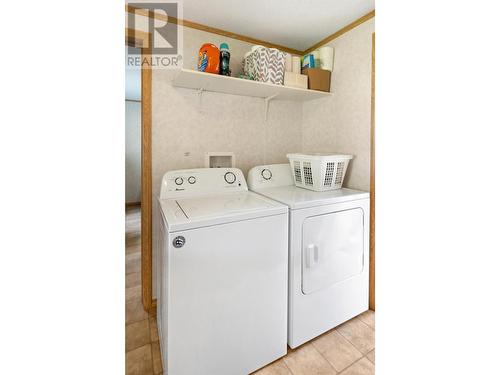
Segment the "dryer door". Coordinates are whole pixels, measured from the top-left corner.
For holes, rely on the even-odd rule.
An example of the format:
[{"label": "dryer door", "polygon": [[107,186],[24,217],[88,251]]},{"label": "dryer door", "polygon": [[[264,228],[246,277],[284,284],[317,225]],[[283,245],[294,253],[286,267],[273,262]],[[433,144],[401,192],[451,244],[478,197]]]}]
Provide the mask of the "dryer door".
[{"label": "dryer door", "polygon": [[307,294],[315,292],[359,274],[363,272],[363,247],[363,210],[358,208],[305,218],[303,225],[302,264],[302,293]]}]

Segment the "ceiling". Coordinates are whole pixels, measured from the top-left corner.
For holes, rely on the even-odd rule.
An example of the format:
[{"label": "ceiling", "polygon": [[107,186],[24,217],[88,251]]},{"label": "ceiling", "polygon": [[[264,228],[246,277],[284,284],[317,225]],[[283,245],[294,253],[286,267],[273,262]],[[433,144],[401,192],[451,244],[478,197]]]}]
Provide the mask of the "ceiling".
[{"label": "ceiling", "polygon": [[374,0],[276,0],[254,0],[250,1],[220,0],[183,0],[183,18],[187,20],[280,45],[299,50],[305,50],[326,37],[371,11],[375,8]]}]

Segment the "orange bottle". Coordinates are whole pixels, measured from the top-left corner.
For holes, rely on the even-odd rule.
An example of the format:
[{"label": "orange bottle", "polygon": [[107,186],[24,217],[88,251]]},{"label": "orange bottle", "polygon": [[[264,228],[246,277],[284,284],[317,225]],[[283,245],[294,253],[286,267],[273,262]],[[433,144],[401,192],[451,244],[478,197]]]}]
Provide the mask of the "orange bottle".
[{"label": "orange bottle", "polygon": [[220,58],[219,53],[220,55],[219,49],[214,45],[210,43],[206,43],[201,46],[199,51],[198,64],[198,71],[210,73],[219,74],[219,62]]}]

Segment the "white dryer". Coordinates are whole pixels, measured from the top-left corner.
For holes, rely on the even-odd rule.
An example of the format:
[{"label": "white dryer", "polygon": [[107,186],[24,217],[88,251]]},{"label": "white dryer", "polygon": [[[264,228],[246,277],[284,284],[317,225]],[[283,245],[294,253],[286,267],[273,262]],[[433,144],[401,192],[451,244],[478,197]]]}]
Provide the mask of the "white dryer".
[{"label": "white dryer", "polygon": [[368,309],[369,259],[369,193],[345,188],[322,192],[318,192],[300,188],[294,185],[290,164],[277,164],[253,167],[249,172],[248,181],[250,189],[289,206],[289,277],[288,320],[288,345],[294,348],[331,329]]},{"label": "white dryer", "polygon": [[250,373],[285,355],[287,351],[287,325],[288,214],[286,206],[249,191],[242,171],[233,168],[183,170],[167,172],[163,178],[159,200],[161,220],[159,242],[157,315],[161,350],[165,373],[169,375],[241,375]]}]

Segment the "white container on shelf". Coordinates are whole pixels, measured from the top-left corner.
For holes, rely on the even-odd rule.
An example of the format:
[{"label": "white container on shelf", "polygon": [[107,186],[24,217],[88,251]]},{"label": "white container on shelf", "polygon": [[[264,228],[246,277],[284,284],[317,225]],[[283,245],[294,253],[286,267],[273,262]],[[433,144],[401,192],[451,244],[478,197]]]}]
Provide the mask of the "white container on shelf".
[{"label": "white container on shelf", "polygon": [[320,56],[320,51],[321,50],[317,49],[313,51],[312,54],[314,58],[315,69],[316,68],[321,67]]},{"label": "white container on shelf", "polygon": [[350,160],[352,159],[352,155],[330,154],[287,154],[296,186],[307,189],[317,191],[323,191],[339,189],[342,187],[343,180]]},{"label": "white container on shelf", "polygon": [[301,74],[301,64],[300,57],[298,56],[292,56],[292,72],[296,74]]},{"label": "white container on shelf", "polygon": [[322,47],[319,49],[320,61],[320,65],[321,69],[332,71],[333,71],[334,49],[331,47]]},{"label": "white container on shelf", "polygon": [[285,72],[292,72],[292,55],[290,53],[286,53],[285,56]]},{"label": "white container on shelf", "polygon": [[308,77],[307,75],[299,74],[288,71],[286,71],[284,77],[284,85],[288,87],[293,87],[297,88],[306,89],[308,88]]}]

